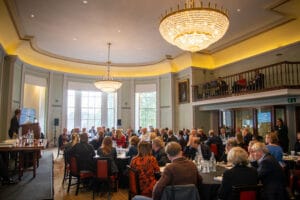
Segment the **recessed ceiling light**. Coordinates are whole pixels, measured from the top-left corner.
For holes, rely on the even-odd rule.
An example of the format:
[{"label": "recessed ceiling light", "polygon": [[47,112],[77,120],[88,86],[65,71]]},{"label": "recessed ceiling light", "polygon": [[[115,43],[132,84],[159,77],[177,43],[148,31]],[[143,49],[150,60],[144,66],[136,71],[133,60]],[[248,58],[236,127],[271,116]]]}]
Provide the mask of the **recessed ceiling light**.
[{"label": "recessed ceiling light", "polygon": [[85,4],[87,4],[89,2],[86,0],[81,1]]},{"label": "recessed ceiling light", "polygon": [[242,10],[238,8],[237,11],[238,12],[240,12]]},{"label": "recessed ceiling light", "polygon": [[122,30],[117,30],[118,33],[122,32],[120,31]]},{"label": "recessed ceiling light", "polygon": [[35,15],[34,14],[30,14],[30,18],[35,18]]},{"label": "recessed ceiling light", "polygon": [[77,41],[77,38],[75,37],[72,39],[75,41]]}]

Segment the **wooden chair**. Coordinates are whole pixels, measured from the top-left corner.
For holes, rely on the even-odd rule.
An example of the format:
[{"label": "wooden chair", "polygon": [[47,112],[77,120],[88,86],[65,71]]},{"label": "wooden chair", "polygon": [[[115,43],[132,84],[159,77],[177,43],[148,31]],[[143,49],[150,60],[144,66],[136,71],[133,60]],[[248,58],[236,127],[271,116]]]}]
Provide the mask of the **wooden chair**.
[{"label": "wooden chair", "polygon": [[69,178],[70,169],[69,158],[69,153],[64,150],[63,159],[64,157],[64,174],[62,182],[63,185],[65,181],[65,180]]},{"label": "wooden chair", "polygon": [[141,194],[139,182],[139,174],[137,170],[132,168],[128,165],[127,164],[128,173],[129,185],[128,196],[128,200],[131,200],[135,195],[139,195]]},{"label": "wooden chair", "polygon": [[233,186],[232,189],[232,200],[258,200],[260,199],[260,195],[262,190],[262,184],[259,184],[255,185],[245,185]]},{"label": "wooden chair", "polygon": [[[70,187],[70,186],[75,185],[76,185],[76,191],[75,195],[78,195],[79,189],[80,184],[82,180],[87,179],[92,179],[90,178],[94,177],[94,173],[90,171],[86,171],[82,170],[79,171],[78,166],[78,160],[76,156],[71,156],[70,159],[69,168],[70,166],[69,175],[69,180],[67,192],[69,193]],[[78,180],[76,182],[72,184],[72,179],[75,178]]]},{"label": "wooden chair", "polygon": [[106,157],[101,157],[97,159],[96,163],[96,167],[97,169],[96,174],[94,178],[93,185],[93,200],[95,197],[95,193],[99,191],[99,186],[102,185],[98,183],[107,183],[105,184],[101,184],[104,186],[108,186],[107,190],[108,192],[108,199],[110,199],[110,193],[113,188],[114,187],[118,188],[118,181],[116,176],[111,173],[111,159]]}]

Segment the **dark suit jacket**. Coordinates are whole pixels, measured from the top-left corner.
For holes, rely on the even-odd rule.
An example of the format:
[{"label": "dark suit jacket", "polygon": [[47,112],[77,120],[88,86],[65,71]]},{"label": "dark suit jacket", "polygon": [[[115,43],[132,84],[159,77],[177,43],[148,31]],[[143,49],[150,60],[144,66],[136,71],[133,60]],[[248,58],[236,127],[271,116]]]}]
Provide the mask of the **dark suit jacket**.
[{"label": "dark suit jacket", "polygon": [[18,133],[19,129],[20,125],[19,126],[19,121],[15,115],[11,120],[10,124],[9,133],[9,137],[11,138],[13,137],[13,133],[19,134]]},{"label": "dark suit jacket", "polygon": [[96,170],[96,166],[94,161],[93,158],[95,156],[95,152],[93,146],[87,143],[80,142],[73,146],[70,151],[70,156],[76,156],[78,160],[78,164],[79,170],[85,170],[94,171]]},{"label": "dark suit jacket", "polygon": [[191,161],[183,157],[179,157],[181,158],[174,159],[172,163],[166,166],[159,180],[154,187],[153,192],[153,200],[160,200],[160,198],[165,187],[169,185],[177,185],[194,184],[197,186],[202,182],[202,178],[198,172],[196,165]]},{"label": "dark suit jacket", "polygon": [[278,127],[280,126],[276,126],[275,125],[274,130],[278,132],[278,135],[279,143],[285,153],[287,153],[289,148],[289,141],[288,134],[288,130],[287,126],[283,125],[282,126]]},{"label": "dark suit jacket", "polygon": [[268,154],[265,154],[261,162],[258,162],[258,168],[257,168],[259,179],[262,182],[263,186],[263,199],[266,200],[284,200],[286,196],[285,189],[285,183],[284,174],[283,170],[277,161],[272,155]]},{"label": "dark suit jacket", "polygon": [[163,166],[166,165],[167,161],[168,163],[169,161],[167,157],[167,153],[166,155],[164,148],[162,148],[157,151],[158,152],[152,151],[152,155],[156,158],[157,161],[159,166]]},{"label": "dark suit jacket", "polygon": [[258,174],[255,168],[242,165],[238,165],[224,172],[221,186],[218,193],[219,198],[223,200],[231,200],[232,186],[243,185],[254,185],[258,183]]},{"label": "dark suit jacket", "polygon": [[130,158],[130,160],[135,156],[138,154],[137,146],[131,146],[130,145],[129,150],[126,154],[126,156],[129,156]]}]

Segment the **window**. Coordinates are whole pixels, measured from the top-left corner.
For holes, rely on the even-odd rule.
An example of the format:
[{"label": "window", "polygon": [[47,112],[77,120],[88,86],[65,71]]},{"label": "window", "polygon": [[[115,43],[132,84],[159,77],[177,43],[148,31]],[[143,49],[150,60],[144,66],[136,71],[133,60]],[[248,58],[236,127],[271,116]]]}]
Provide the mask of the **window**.
[{"label": "window", "polygon": [[72,130],[75,126],[74,127],[75,111],[75,91],[73,90],[68,90],[68,97],[67,114],[67,126],[68,130]]},{"label": "window", "polygon": [[271,131],[271,115],[272,113],[271,108],[259,108],[261,109],[257,109],[257,124],[258,134],[261,136],[265,137],[266,134]]},{"label": "window", "polygon": [[235,114],[236,118],[235,117],[236,128],[242,129],[240,128],[245,128],[247,127],[252,134],[253,132],[253,109],[249,109],[245,108],[246,109],[242,109],[236,110]]},{"label": "window", "polygon": [[[145,127],[150,127],[148,126],[156,127],[156,96],[155,85],[140,85],[140,87],[137,87],[137,91],[138,91],[135,96],[136,110],[136,128],[137,130],[140,126]],[[142,91],[144,90],[145,92]]]},{"label": "window", "polygon": [[101,92],[82,91],[81,94],[81,127],[90,128],[93,126],[97,126],[101,125]]},{"label": "window", "polygon": [[108,127],[114,126],[116,122],[117,111],[116,107],[117,101],[116,102],[117,93],[111,93],[107,95],[107,102],[106,99],[106,95],[102,95],[102,92],[94,91],[90,91],[82,90],[84,91],[74,90],[68,90],[67,121],[67,127],[69,131],[76,127],[79,128],[87,128],[88,131],[92,126],[99,126],[104,125]]},{"label": "window", "polygon": [[107,96],[107,127],[115,127],[116,123],[116,111],[115,107],[116,103],[116,93],[109,93]]}]

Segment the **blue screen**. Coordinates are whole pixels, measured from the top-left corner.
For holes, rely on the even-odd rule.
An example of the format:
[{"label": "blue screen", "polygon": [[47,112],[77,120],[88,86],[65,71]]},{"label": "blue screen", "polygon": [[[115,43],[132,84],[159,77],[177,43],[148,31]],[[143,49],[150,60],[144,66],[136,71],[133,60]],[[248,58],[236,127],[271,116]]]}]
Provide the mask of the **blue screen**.
[{"label": "blue screen", "polygon": [[261,123],[270,123],[271,121],[271,113],[269,112],[262,112],[258,113],[258,122]]},{"label": "blue screen", "polygon": [[36,118],[36,114],[35,109],[31,108],[23,108],[21,111],[20,121],[20,125],[30,123],[34,123],[34,122]]}]

